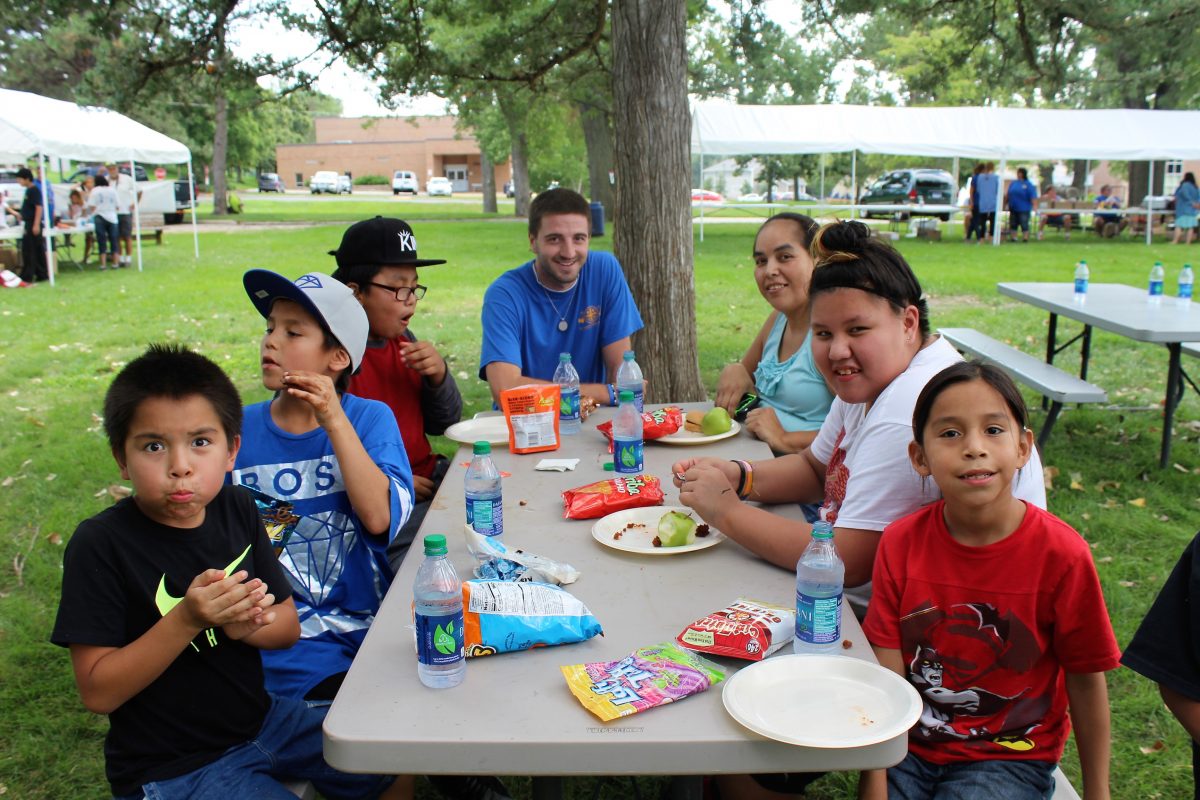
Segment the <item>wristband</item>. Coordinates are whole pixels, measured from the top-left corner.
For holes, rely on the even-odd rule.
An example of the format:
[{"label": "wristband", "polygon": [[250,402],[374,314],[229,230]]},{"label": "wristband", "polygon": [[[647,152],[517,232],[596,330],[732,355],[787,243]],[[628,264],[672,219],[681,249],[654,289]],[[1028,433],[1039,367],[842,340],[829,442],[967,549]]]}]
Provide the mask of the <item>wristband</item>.
[{"label": "wristband", "polygon": [[739,484],[737,491],[739,499],[744,500],[748,499],[752,493],[753,485],[753,467],[751,463],[743,460],[733,460],[739,466],[740,476]]},{"label": "wristband", "polygon": [[739,477],[736,489],[736,493],[738,497],[744,499],[743,490],[746,484],[747,477],[746,462],[744,461],[733,459],[735,460],[730,460],[738,467],[739,473]]},{"label": "wristband", "polygon": [[612,384],[606,384],[609,400],[609,405],[614,407],[618,405],[618,400],[614,385]]}]

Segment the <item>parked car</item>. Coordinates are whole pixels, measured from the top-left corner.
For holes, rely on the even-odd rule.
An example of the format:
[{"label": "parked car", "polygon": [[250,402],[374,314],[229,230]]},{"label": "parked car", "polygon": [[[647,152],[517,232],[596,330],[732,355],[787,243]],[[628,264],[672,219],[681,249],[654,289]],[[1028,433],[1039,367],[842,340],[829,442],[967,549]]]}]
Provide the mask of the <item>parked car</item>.
[{"label": "parked car", "polygon": [[318,171],[309,179],[309,186],[311,194],[326,193],[338,193],[338,173],[331,171]]},{"label": "parked car", "polygon": [[701,202],[710,203],[720,203],[724,202],[723,196],[716,192],[708,190],[697,189],[692,191],[691,198],[693,203]]},{"label": "parked car", "polygon": [[427,182],[426,192],[428,196],[442,196],[451,197],[453,193],[452,185],[449,179],[445,177],[432,177]]},{"label": "parked car", "polygon": [[353,190],[351,176],[344,174],[337,176],[337,193],[342,194],[351,194]]},{"label": "parked car", "polygon": [[897,216],[903,220],[911,216],[935,216],[944,221],[949,220],[951,214],[944,212],[930,212],[919,210],[922,204],[950,205],[956,203],[957,191],[953,177],[950,173],[940,169],[901,169],[888,173],[871,184],[859,200],[863,204],[905,204],[914,206],[910,212],[865,212],[865,217],[879,216],[888,217]]},{"label": "parked car", "polygon": [[748,203],[753,202],[762,202],[764,198],[761,194],[753,192],[749,193],[743,194],[738,197],[738,202],[744,202]]},{"label": "parked car", "polygon": [[509,198],[515,198],[515,187],[513,181],[510,180],[504,183],[503,190],[504,195]]},{"label": "parked car", "polygon": [[[81,182],[85,176],[94,176],[102,170],[107,174],[107,166],[99,165],[89,165],[77,168],[67,179],[67,182],[73,184]],[[136,181],[147,181],[148,177],[144,167],[140,164],[135,164]],[[120,164],[118,167],[119,173],[127,175],[131,173],[128,164]]]},{"label": "parked car", "polygon": [[276,192],[283,193],[285,190],[285,186],[282,180],[277,173],[259,173],[257,180],[257,187],[259,192]]},{"label": "parked car", "polygon": [[415,196],[419,194],[419,186],[417,177],[413,172],[401,170],[394,171],[392,183],[392,190],[394,196],[404,192]]}]

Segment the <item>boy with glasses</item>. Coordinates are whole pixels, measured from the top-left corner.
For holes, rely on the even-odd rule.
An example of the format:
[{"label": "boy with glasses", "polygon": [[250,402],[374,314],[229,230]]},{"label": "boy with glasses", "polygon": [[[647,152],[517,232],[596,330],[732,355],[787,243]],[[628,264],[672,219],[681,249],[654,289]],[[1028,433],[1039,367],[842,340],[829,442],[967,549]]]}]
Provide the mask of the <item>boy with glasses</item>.
[{"label": "boy with glasses", "polygon": [[432,342],[419,340],[408,327],[427,288],[419,284],[417,268],[446,263],[442,259],[419,259],[416,240],[411,227],[400,219],[377,217],[354,224],[345,231],[339,249],[329,252],[336,257],[337,269],[332,275],[352,289],[366,312],[369,325],[367,345],[360,370],[352,377],[349,392],[358,396],[385,402],[395,415],[412,468],[416,496],[413,514],[388,547],[388,559],[393,570],[397,571],[448,468],[449,459],[432,451],[427,436],[440,434],[462,418],[462,398],[449,367]]}]

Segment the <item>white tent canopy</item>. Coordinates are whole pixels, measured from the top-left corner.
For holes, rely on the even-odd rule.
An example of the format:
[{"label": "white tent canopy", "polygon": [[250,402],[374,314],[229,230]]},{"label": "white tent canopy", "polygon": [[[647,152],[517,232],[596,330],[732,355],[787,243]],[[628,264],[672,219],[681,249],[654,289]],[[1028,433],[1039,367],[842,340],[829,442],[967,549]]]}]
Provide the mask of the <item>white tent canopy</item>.
[{"label": "white tent canopy", "polygon": [[749,106],[710,101],[695,104],[693,109],[692,150],[703,155],[808,154],[859,151],[870,153],[999,159],[1074,159],[1151,160],[1200,158],[1200,111],[1076,110],[978,107],[890,107],[845,105]]},{"label": "white tent canopy", "polygon": [[[0,161],[23,162],[36,155],[41,163],[46,157],[64,158],[79,161],[95,161],[127,163],[187,163],[189,168],[189,185],[194,185],[191,179],[191,154],[185,145],[117,112],[105,108],[79,105],[26,92],[0,89]],[[195,198],[192,196],[192,217],[195,248],[198,257],[198,239],[195,234]],[[141,246],[138,235],[138,264],[141,269]],[[135,201],[135,225],[139,225]]]}]

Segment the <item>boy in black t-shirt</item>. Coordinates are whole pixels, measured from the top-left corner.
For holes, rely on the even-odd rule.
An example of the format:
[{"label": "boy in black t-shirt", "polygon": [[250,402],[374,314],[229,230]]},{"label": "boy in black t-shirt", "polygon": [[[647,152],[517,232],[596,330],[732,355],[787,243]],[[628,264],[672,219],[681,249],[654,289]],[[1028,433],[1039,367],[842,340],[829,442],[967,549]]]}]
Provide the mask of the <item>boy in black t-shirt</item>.
[{"label": "boy in black t-shirt", "polygon": [[51,641],[69,647],[77,685],[86,708],[110,716],[110,729],[105,742],[106,772],[115,796],[168,798],[293,797],[278,780],[308,779],[329,798],[374,797],[393,779],[337,773],[322,760],[322,712],[295,700],[267,695],[259,648],[289,648],[301,632],[290,586],[277,561],[251,496],[243,488],[223,485],[239,448],[242,402],[228,377],[210,360],[180,347],[154,346],[120,372],[106,394],[104,409],[105,432],[123,478],[132,481],[135,494],[80,524],[66,549],[61,603]]}]

